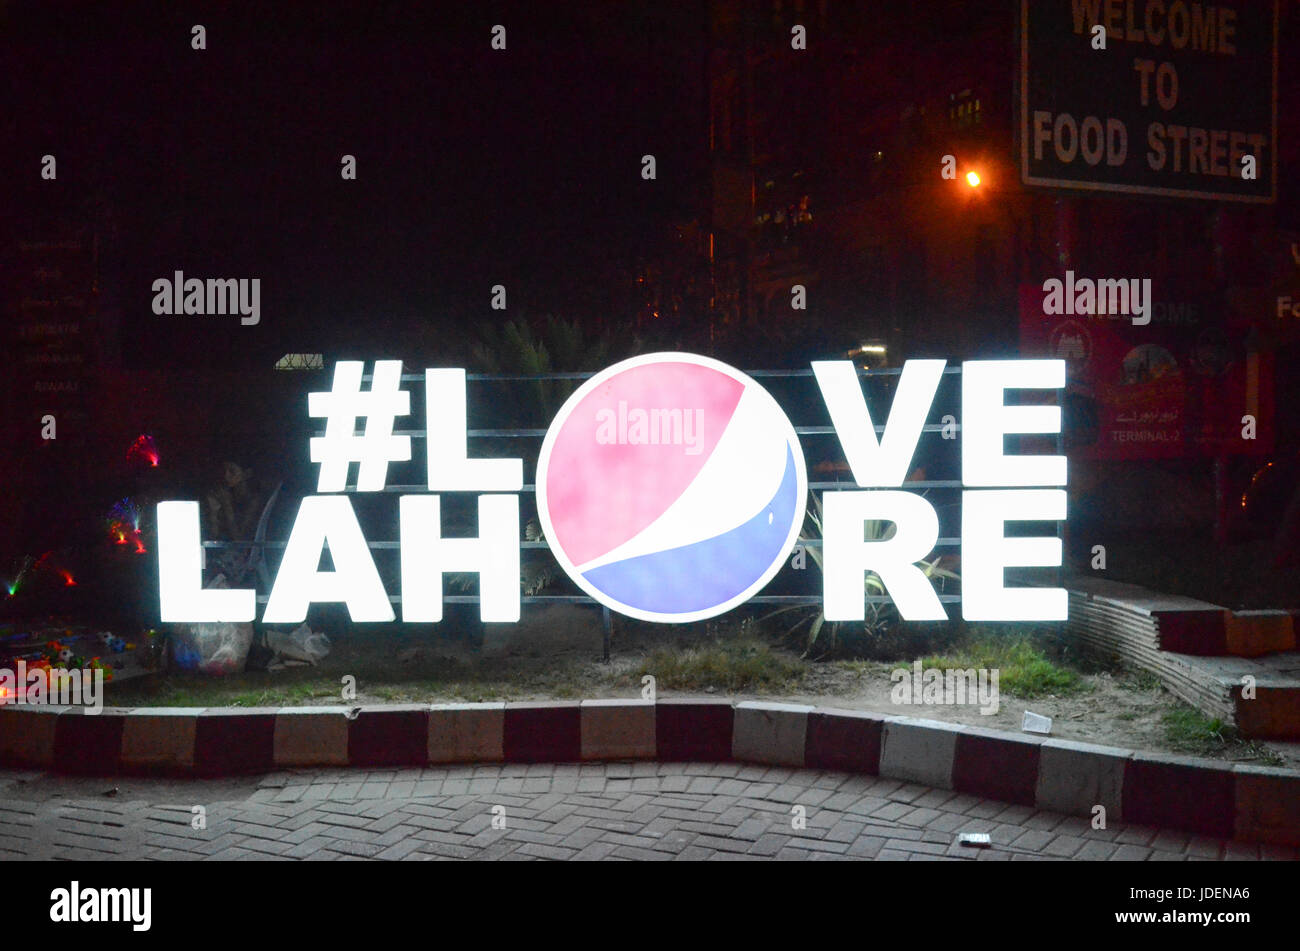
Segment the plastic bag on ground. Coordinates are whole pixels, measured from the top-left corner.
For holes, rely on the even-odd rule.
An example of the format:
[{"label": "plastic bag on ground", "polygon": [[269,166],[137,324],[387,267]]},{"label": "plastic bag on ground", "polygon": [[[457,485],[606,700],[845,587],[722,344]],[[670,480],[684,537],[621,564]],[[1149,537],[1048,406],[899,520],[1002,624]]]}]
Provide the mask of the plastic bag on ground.
[{"label": "plastic bag on ground", "polygon": [[[253,637],[252,622],[215,622],[176,625],[171,637],[171,656],[173,665],[183,670],[196,670],[203,674],[218,675],[243,672]],[[205,587],[213,589],[228,588],[224,575],[218,575]]]},{"label": "plastic bag on ground", "polygon": [[304,623],[289,633],[268,630],[266,633],[267,645],[272,651],[286,658],[303,661],[315,665],[330,652],[330,643],[325,634],[312,631],[308,624]]}]

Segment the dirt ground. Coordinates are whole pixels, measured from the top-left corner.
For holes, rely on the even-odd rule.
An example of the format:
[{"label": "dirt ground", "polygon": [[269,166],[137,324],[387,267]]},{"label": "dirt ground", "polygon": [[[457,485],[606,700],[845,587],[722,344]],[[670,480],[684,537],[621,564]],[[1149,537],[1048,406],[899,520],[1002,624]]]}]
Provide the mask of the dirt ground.
[{"label": "dirt ground", "polygon": [[[1165,689],[1146,687],[1134,679],[1105,672],[1081,675],[1088,689],[1075,694],[1023,700],[1001,688],[997,712],[982,713],[979,703],[903,705],[891,701],[892,670],[911,666],[903,662],[815,662],[799,690],[792,692],[727,692],[737,700],[759,700],[839,708],[965,724],[1019,733],[1026,710],[1052,719],[1050,736],[1129,749],[1189,754],[1188,748],[1168,742],[1162,716],[1184,705]],[[645,654],[635,651],[615,652],[609,665],[575,656],[569,662],[585,669],[594,686],[582,695],[593,698],[640,696],[634,680],[624,685],[600,685],[600,680],[627,676],[637,669]],[[1224,744],[1222,750],[1196,749],[1194,755],[1250,761],[1256,757],[1238,744]],[[1300,769],[1300,743],[1259,743],[1278,754],[1287,766]],[[719,695],[717,691],[659,690],[659,696],[704,697]],[[535,692],[517,699],[548,699],[543,693]]]}]

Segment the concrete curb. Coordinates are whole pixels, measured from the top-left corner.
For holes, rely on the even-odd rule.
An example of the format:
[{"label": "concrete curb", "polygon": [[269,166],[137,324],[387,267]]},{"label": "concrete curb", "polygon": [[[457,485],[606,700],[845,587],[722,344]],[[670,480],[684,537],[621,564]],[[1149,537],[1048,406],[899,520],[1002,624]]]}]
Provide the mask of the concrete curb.
[{"label": "concrete curb", "polygon": [[580,707],[580,733],[581,755],[582,760],[654,759],[657,751],[656,736],[655,703],[639,700],[602,699],[582,701]]},{"label": "concrete curb", "polygon": [[430,709],[430,724],[427,743],[427,757],[430,764],[479,762],[492,763],[504,761],[504,742],[505,702],[471,704],[437,704]]},{"label": "concrete curb", "polygon": [[1044,737],[1013,734],[976,727],[966,727],[957,735],[952,774],[953,787],[956,791],[1031,807],[1037,806],[1037,785],[1041,770],[1041,749]]},{"label": "concrete curb", "polygon": [[811,768],[878,775],[884,722],[885,717],[871,712],[834,709],[815,709],[808,718],[805,746],[805,765]]},{"label": "concrete curb", "polygon": [[1204,835],[1224,838],[1233,836],[1235,821],[1235,772],[1215,762],[1180,756],[1138,752],[1126,763],[1122,796],[1124,821],[1150,825],[1170,826]]},{"label": "concrete curb", "polygon": [[1132,751],[1053,738],[1048,738],[1041,744],[1035,803],[1035,807],[1078,815],[1093,815],[1099,805],[1105,818],[1123,822],[1122,799],[1125,768],[1134,755]]},{"label": "concrete curb", "polygon": [[574,762],[581,760],[581,703],[577,701],[507,703],[505,708],[503,738],[504,760],[513,763]]},{"label": "concrete curb", "polygon": [[1103,806],[1107,820],[1158,826],[1222,838],[1300,846],[1300,771],[1147,753],[905,717],[778,703],[666,698],[658,701],[608,700],[359,707],[106,709],[96,717],[68,707],[0,707],[0,765],[96,775],[160,773],[208,777],[309,766],[413,766],[481,762],[577,762],[585,760],[739,761],[869,774],[1092,819]]},{"label": "concrete curb", "polygon": [[886,777],[947,790],[953,789],[953,769],[956,753],[956,740],[963,727],[939,721],[890,716],[884,720],[878,776]]},{"label": "concrete curb", "polygon": [[738,703],[735,708],[732,744],[732,758],[739,761],[755,762],[800,768],[804,766],[808,716],[813,710],[813,706],[752,702]]},{"label": "concrete curb", "polygon": [[1300,829],[1300,785],[1294,772],[1281,769],[1239,763],[1233,770],[1235,782],[1234,797],[1235,807],[1234,834],[1238,838],[1290,844],[1297,842],[1297,829]]},{"label": "concrete curb", "polygon": [[349,762],[349,721],[347,707],[320,707],[285,708],[277,711],[273,736],[273,762],[278,767],[291,767],[321,765],[347,766]]},{"label": "concrete curb", "polygon": [[122,770],[146,772],[188,771],[193,770],[196,732],[196,718],[203,708],[179,708],[135,708],[129,713],[124,723],[119,763]]}]

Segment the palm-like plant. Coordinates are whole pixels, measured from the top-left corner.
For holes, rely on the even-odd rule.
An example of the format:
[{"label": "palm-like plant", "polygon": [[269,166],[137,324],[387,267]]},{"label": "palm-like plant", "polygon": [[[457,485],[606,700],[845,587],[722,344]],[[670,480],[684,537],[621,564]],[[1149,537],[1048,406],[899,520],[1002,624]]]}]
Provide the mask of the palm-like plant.
[{"label": "palm-like plant", "polygon": [[[540,333],[535,333],[528,322],[509,320],[499,327],[484,329],[479,342],[473,345],[471,353],[473,364],[484,373],[526,376],[600,369],[607,364],[612,340],[606,335],[593,337],[586,334],[577,322],[548,316]],[[529,418],[551,419],[579,382],[574,380],[533,380],[511,383],[511,390],[517,394],[522,386],[529,398],[514,402],[515,406],[529,407]]]},{"label": "palm-like plant", "polygon": [[[557,574],[557,564],[545,549],[527,549],[521,552],[520,567],[520,584],[522,596],[536,596],[553,581]],[[454,572],[447,575],[447,582],[452,589],[464,593],[471,590],[480,576],[469,572]],[[546,541],[538,519],[532,518],[526,524],[524,530],[525,539],[530,542]],[[458,530],[469,531],[468,518],[451,522]]]}]

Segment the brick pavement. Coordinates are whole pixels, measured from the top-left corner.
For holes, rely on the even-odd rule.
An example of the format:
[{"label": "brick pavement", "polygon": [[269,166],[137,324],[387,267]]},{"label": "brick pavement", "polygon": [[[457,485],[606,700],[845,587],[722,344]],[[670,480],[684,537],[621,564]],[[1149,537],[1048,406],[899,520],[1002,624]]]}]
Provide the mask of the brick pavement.
[{"label": "brick pavement", "polygon": [[[420,769],[309,769],[224,781],[83,779],[74,781],[34,772],[0,771],[0,859],[424,859],[797,860],[850,859],[991,861],[1084,859],[1095,860],[1297,859],[1297,848],[1221,840],[1126,823],[1095,831],[1088,820],[878,777],[731,763],[504,764]],[[955,845],[958,832],[988,832],[993,847],[977,850]],[[196,804],[205,807],[206,829],[191,828]],[[806,812],[806,828],[794,828],[796,805]],[[102,794],[119,782],[125,791],[115,797]]]}]

